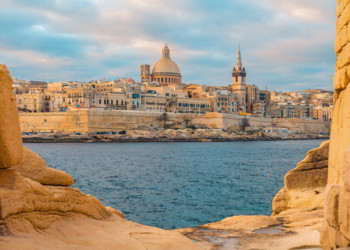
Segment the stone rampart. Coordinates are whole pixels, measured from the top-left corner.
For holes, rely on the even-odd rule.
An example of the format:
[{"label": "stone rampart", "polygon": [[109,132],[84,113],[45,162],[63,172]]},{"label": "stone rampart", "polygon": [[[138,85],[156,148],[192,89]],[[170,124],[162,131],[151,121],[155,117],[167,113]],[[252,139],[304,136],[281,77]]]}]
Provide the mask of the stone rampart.
[{"label": "stone rampart", "polygon": [[[164,123],[163,112],[125,111],[118,111],[91,109],[72,109],[67,112],[45,113],[20,113],[21,129],[25,132],[63,132],[67,133],[74,132],[81,132],[85,133],[89,132],[126,130],[156,128],[163,127]],[[218,113],[208,113],[203,115],[171,113],[167,113],[165,124],[169,127],[174,128],[181,128],[192,125],[209,128],[218,129],[229,129],[240,130],[242,121],[245,117],[248,122],[247,130],[260,130],[266,127],[274,126],[294,130],[299,133],[309,133],[314,134],[327,133],[328,129],[324,121],[299,119],[275,119],[259,117],[250,117]]]}]

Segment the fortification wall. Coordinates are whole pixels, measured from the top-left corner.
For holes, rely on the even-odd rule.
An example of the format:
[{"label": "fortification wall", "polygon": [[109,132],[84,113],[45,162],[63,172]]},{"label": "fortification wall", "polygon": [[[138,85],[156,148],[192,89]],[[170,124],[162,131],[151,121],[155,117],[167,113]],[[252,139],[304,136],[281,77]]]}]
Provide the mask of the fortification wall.
[{"label": "fortification wall", "polygon": [[274,124],[278,127],[287,128],[290,130],[294,130],[298,132],[299,133],[308,133],[315,134],[324,133],[328,133],[329,127],[328,128],[328,123],[321,120],[316,120],[296,119],[298,118],[292,119],[286,118],[283,118],[279,119],[274,119]]},{"label": "fortification wall", "polygon": [[335,108],[333,112],[330,146],[329,161],[328,184],[326,193],[325,210],[325,214],[326,222],[321,237],[321,243],[325,250],[350,246],[350,153],[349,149],[350,145],[350,84],[349,86],[350,72],[350,0],[337,0],[336,49],[337,54],[336,69],[336,81],[334,85],[336,92],[333,99]]},{"label": "fortification wall", "polygon": [[[21,113],[20,118],[22,132],[84,132],[82,133],[101,131],[110,131],[155,128],[164,127],[163,112],[123,111],[116,111],[92,109],[72,109],[67,112],[45,113]],[[167,113],[166,124],[171,127],[180,128],[190,125],[200,126],[217,129],[241,129],[242,119],[247,119],[248,126],[247,129],[252,130],[260,130],[266,127],[273,126],[287,128],[291,130],[295,130],[301,133],[311,133],[316,134],[323,133],[327,133],[328,129],[323,121],[296,119],[277,119],[254,117],[249,117],[218,113],[210,113],[203,115],[189,114]]]},{"label": "fortification wall", "polygon": [[88,122],[89,116],[87,110],[80,110],[76,111],[72,110],[68,112],[61,112],[39,113],[20,113],[20,124],[22,132],[88,132]]}]

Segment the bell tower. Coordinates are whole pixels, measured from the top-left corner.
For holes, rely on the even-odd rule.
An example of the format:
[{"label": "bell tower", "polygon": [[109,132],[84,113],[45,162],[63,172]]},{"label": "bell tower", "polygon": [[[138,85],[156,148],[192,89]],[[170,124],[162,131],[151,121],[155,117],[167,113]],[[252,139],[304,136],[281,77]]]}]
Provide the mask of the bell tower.
[{"label": "bell tower", "polygon": [[236,65],[233,69],[232,74],[232,91],[237,94],[238,102],[238,110],[245,111],[247,110],[246,99],[247,86],[246,85],[246,73],[245,69],[242,64],[240,45],[237,50],[236,59]]}]

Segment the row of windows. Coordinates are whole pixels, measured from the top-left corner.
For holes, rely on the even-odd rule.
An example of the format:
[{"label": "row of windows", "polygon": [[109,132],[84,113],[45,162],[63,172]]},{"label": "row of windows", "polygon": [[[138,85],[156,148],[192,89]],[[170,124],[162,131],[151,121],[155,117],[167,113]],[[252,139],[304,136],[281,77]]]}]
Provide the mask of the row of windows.
[{"label": "row of windows", "polygon": [[179,108],[180,107],[184,107],[199,108],[209,108],[209,105],[205,104],[194,104],[190,103],[192,104],[186,103],[178,103]]},{"label": "row of windows", "polygon": [[160,103],[150,102],[146,102],[147,105],[157,105],[166,106],[166,103]]},{"label": "row of windows", "polygon": [[188,113],[201,114],[205,114],[205,112],[195,111],[184,111],[180,110],[180,111],[177,112],[180,113]]},{"label": "row of windows", "polygon": [[[74,93],[72,94],[68,94],[68,98],[80,98],[84,97],[85,99],[86,95],[85,93],[81,94],[82,93],[76,94],[78,93]],[[90,97],[90,94],[87,94],[88,97]]]},{"label": "row of windows", "polygon": [[155,82],[156,81],[160,83],[180,83],[180,80],[178,79],[172,78],[168,78],[159,77],[155,78]]},{"label": "row of windows", "polygon": [[[103,104],[106,105],[112,105],[119,106],[119,100],[111,100],[105,99],[104,101],[103,99]],[[126,106],[127,104],[127,102],[122,100],[121,99],[120,105],[122,106]],[[99,99],[99,104],[102,104],[102,99]]]},{"label": "row of windows", "polygon": [[[217,103],[217,106],[228,106],[223,102],[221,103]],[[235,106],[238,104],[234,102],[233,101],[232,104],[230,103],[227,105],[232,106],[230,105]]]}]

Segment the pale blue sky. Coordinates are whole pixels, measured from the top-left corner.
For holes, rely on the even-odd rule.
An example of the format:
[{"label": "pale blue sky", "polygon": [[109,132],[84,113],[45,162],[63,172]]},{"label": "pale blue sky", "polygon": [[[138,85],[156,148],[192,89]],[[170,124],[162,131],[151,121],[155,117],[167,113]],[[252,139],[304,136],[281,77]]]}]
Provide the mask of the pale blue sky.
[{"label": "pale blue sky", "polygon": [[232,68],[235,63],[235,55],[238,44],[241,44],[243,63],[248,72],[248,82],[270,90],[295,90],[311,88],[319,88],[330,89],[335,62],[335,55],[333,51],[335,32],[335,1],[327,0],[138,0],[0,0],[0,63],[6,63],[14,76],[30,80],[58,81],[63,80],[87,80],[104,78],[129,77],[139,80],[139,64],[154,64],[158,59],[165,41],[171,50],[172,59],[180,66],[184,82],[222,86],[230,85]]}]

